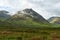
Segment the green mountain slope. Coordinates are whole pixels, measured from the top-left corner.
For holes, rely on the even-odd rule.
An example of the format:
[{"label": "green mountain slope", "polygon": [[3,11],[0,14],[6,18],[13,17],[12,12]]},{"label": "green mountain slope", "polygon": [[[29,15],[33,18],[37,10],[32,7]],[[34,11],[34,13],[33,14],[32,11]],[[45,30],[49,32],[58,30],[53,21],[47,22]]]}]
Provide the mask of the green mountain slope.
[{"label": "green mountain slope", "polygon": [[40,15],[31,9],[25,9],[21,11],[18,11],[15,15],[11,16],[7,19],[5,21],[1,21],[0,23],[1,25],[0,26],[3,27],[10,28],[14,28],[17,27],[15,28],[20,27],[29,27],[33,28],[37,28],[41,27],[39,28],[44,27],[48,27],[48,21],[46,20]]}]

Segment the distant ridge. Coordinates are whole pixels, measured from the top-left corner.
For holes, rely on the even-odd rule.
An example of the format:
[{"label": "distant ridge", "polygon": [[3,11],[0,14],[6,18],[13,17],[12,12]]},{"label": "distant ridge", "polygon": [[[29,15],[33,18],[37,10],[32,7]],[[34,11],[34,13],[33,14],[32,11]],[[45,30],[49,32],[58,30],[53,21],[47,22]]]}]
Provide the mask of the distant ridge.
[{"label": "distant ridge", "polygon": [[11,15],[6,14],[10,12],[4,10],[0,10],[0,20],[3,20],[9,17]]},{"label": "distant ridge", "polygon": [[52,17],[47,20],[51,23],[53,23],[60,24],[60,17]]}]

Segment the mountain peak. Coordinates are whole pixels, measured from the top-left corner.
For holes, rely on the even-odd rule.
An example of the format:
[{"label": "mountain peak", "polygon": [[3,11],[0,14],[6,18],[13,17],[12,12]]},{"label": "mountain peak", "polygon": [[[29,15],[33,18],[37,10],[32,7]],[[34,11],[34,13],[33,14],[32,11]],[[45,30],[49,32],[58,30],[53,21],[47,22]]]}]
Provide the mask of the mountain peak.
[{"label": "mountain peak", "polygon": [[22,10],[28,13],[33,12],[35,11],[32,9],[27,9],[29,8]]},{"label": "mountain peak", "polygon": [[46,20],[39,14],[32,9],[25,9],[21,11],[18,11],[15,15],[14,14],[12,18],[14,19],[18,18],[19,19],[27,19],[32,18],[33,20],[45,23],[49,22]]}]

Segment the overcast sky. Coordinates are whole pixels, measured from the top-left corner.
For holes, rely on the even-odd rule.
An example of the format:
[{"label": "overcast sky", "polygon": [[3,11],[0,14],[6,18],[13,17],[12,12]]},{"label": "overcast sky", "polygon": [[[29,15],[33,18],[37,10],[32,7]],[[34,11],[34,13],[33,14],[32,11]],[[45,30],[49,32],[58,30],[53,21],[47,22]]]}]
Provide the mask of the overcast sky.
[{"label": "overcast sky", "polygon": [[[11,12],[16,12],[16,11],[25,9],[26,8],[31,8],[37,12],[41,15],[46,19],[53,16],[60,16],[60,0],[0,0],[0,10],[7,10]],[[12,14],[13,13],[11,13],[11,14]]]}]

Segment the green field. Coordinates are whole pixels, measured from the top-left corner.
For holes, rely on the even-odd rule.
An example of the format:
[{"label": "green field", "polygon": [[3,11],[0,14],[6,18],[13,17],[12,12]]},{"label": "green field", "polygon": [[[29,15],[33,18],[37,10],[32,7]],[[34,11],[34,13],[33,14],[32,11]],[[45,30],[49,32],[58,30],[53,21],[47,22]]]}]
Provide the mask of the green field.
[{"label": "green field", "polygon": [[[59,30],[55,29],[38,29],[40,28],[36,29],[26,28],[20,28],[21,30],[19,32],[19,29],[3,29],[5,30],[1,29],[0,34],[0,40],[50,40],[54,39],[53,36],[57,37],[58,40],[60,36],[59,37],[60,33],[60,30],[58,29]],[[23,29],[23,30],[22,31],[22,29]]]}]

